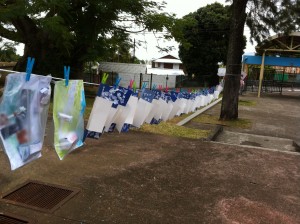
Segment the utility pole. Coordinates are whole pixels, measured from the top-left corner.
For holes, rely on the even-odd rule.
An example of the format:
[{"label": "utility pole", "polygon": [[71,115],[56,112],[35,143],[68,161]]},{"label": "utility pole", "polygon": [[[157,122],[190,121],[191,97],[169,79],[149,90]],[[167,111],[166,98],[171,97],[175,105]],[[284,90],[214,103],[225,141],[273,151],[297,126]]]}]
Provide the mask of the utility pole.
[{"label": "utility pole", "polygon": [[133,57],[132,61],[134,64],[135,54],[135,50],[136,46],[135,39],[134,37],[134,41],[133,52]]}]

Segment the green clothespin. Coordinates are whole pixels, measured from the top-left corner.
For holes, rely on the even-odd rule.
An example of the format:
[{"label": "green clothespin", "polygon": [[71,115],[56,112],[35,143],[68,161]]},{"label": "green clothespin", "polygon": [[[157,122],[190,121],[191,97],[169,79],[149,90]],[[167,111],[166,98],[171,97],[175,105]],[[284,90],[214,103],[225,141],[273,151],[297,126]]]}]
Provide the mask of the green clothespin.
[{"label": "green clothespin", "polygon": [[105,73],[104,72],[101,82],[102,84],[106,84],[106,82],[108,78],[109,74]]},{"label": "green clothespin", "polygon": [[132,87],[134,92],[136,92],[136,82],[134,80]]}]

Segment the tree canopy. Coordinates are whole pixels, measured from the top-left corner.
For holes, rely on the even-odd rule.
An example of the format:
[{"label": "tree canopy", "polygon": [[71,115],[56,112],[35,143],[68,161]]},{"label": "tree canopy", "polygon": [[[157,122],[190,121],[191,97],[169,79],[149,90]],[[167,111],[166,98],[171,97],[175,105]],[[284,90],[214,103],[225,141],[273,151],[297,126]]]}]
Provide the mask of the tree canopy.
[{"label": "tree canopy", "polygon": [[[128,33],[143,30],[161,31],[166,27],[171,26],[173,22],[174,16],[163,12],[164,4],[148,0],[122,0],[118,1],[98,0],[53,0],[49,1],[39,0],[28,1],[20,0],[0,0],[0,36],[4,37],[10,40],[25,44],[25,47],[23,59],[18,62],[16,69],[24,72],[26,64],[26,58],[29,56],[36,58],[36,63],[34,67],[34,72],[44,74],[60,74],[64,65],[71,65],[71,76],[80,77],[84,62],[101,58],[114,54],[114,50],[119,50],[130,42]],[[126,44],[120,45],[121,42]]]},{"label": "tree canopy", "polygon": [[16,53],[16,51],[15,44],[10,42],[4,42],[2,38],[0,36],[0,62],[16,62],[19,58],[19,57]]},{"label": "tree canopy", "polygon": [[177,29],[174,33],[175,39],[180,43],[179,50],[179,55],[185,66],[189,74],[194,74],[199,79],[204,76],[210,75],[210,85],[216,85],[218,81],[217,71],[218,67],[218,62],[222,62],[226,63],[226,56],[227,52],[229,35],[230,15],[229,6],[224,6],[219,3],[214,3],[198,9],[197,11],[189,14],[177,21]]}]

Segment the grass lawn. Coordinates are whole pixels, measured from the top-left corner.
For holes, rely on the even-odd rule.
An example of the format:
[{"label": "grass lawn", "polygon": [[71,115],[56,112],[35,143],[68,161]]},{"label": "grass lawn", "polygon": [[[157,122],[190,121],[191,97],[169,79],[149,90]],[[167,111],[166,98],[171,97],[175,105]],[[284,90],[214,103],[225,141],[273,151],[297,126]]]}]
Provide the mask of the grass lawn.
[{"label": "grass lawn", "polygon": [[210,124],[216,124],[221,125],[238,128],[247,129],[251,128],[252,124],[250,120],[246,119],[242,119],[240,118],[236,120],[230,121],[220,121],[218,116],[214,116],[206,114],[203,114],[193,119],[193,122],[196,122]]},{"label": "grass lawn", "polygon": [[182,126],[178,126],[174,123],[166,122],[161,122],[161,123],[157,125],[143,124],[140,129],[137,129],[137,131],[147,132],[152,133],[166,135],[178,137],[183,137],[187,138],[198,139],[207,138],[209,135],[211,131],[207,130],[203,130],[190,128]]}]

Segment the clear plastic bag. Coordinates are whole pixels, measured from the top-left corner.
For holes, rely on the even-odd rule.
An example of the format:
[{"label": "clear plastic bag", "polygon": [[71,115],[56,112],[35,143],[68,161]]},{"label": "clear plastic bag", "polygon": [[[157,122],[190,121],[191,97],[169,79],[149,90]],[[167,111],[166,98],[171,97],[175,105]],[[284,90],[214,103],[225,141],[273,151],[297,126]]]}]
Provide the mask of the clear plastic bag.
[{"label": "clear plastic bag", "polygon": [[2,145],[9,159],[11,165],[11,169],[14,170],[40,157],[43,143],[51,93],[50,80],[51,82],[51,76],[43,76],[31,74],[29,81],[26,81],[26,73],[14,73],[7,75],[6,82],[0,106],[0,136]]}]

